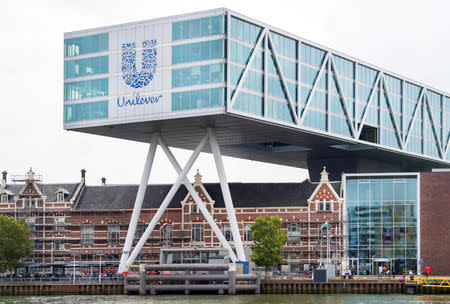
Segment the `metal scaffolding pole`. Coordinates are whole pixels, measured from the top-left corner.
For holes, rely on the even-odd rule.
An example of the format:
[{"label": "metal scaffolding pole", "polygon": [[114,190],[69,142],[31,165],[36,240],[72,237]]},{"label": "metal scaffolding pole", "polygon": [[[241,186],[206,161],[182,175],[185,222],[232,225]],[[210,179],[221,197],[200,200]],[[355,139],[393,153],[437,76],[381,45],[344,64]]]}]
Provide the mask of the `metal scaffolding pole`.
[{"label": "metal scaffolding pole", "polygon": [[186,175],[191,168],[206,143],[208,139],[208,132],[203,138],[191,156],[186,165],[180,173],[177,178],[175,182],[168,193],[146,229],[144,233],[126,262],[126,265],[130,265],[132,264],[146,242],[151,233],[163,214],[179,188],[182,182],[186,177]]},{"label": "metal scaffolding pole", "polygon": [[232,233],[235,246],[237,253],[238,259],[241,261],[247,261],[244,253],[243,246],[237,223],[235,212],[232,201],[231,194],[229,188],[219,147],[216,137],[214,129],[208,127],[208,133],[209,133],[211,149],[214,157],[219,179],[224,200]]},{"label": "metal scaffolding pole", "polygon": [[[186,187],[189,192],[196,203],[199,209],[212,229],[222,245],[228,252],[232,261],[235,262],[237,258],[233,250],[217,225],[214,219],[208,211],[205,205],[200,198],[197,192],[187,178],[184,178],[183,183]],[[160,136],[158,134],[158,140],[161,147],[169,159],[178,174],[180,174],[182,170],[180,166],[172,153],[169,148]]]},{"label": "metal scaffolding pole", "polygon": [[131,247],[134,237],[143,201],[147,187],[148,181],[157,147],[158,143],[156,134],[154,134],[151,141],[146,160],[143,171],[134,206],[128,229],[126,238],[121,257],[120,264],[118,270],[118,274],[122,273],[125,269],[127,259],[128,259]]}]

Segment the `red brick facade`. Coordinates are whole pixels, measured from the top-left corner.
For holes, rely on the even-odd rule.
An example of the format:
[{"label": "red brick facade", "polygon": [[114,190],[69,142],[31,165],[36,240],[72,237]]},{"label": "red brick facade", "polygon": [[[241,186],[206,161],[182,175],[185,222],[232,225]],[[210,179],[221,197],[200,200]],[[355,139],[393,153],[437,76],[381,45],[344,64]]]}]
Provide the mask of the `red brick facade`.
[{"label": "red brick facade", "polygon": [[421,251],[420,256],[424,261],[423,267],[431,266],[432,275],[450,275],[450,262],[449,258],[450,250],[450,172],[434,172],[432,173],[421,173],[420,178],[420,217]]},{"label": "red brick facade", "polygon": [[[69,265],[74,259],[82,271],[95,271],[102,259],[103,270],[117,268],[132,213],[132,209],[104,209],[106,208],[77,209],[78,196],[83,194],[84,180],[83,176],[81,183],[72,185],[71,191],[53,186],[52,192],[68,191],[72,193],[62,202],[52,202],[40,189],[46,186],[37,184],[28,179],[23,186],[31,200],[42,203],[41,207],[37,204],[32,208],[19,207],[17,203],[23,201],[22,194],[10,196],[7,203],[0,203],[0,213],[18,218],[23,217],[33,221],[35,228],[33,239],[36,245],[32,255],[26,262],[37,271],[49,272],[50,268],[58,272],[64,271],[64,265]],[[295,271],[302,271],[305,264],[316,266],[320,258],[325,259],[327,255],[326,232],[330,237],[330,259],[337,264],[341,264],[343,252],[342,200],[328,181],[325,170],[322,181],[316,186],[314,191],[308,193],[309,199],[299,205],[281,206],[277,204],[260,206],[257,200],[254,207],[235,207],[238,226],[245,247],[250,247],[249,226],[260,216],[279,216],[289,237],[289,241],[282,251],[284,264],[295,265]],[[197,208],[191,196],[186,192],[184,199],[178,200],[175,205],[179,208],[168,208],[161,218],[137,259],[137,263],[158,263],[161,248],[170,248],[221,247],[220,242]],[[228,229],[228,216],[225,208],[216,206],[214,198],[210,196],[201,181],[201,176],[196,174],[194,187],[226,238],[231,239],[231,234]],[[141,210],[134,245],[156,212],[155,208]],[[193,235],[194,224],[201,228],[201,238],[195,239]],[[327,229],[319,229],[326,220],[328,224]],[[239,202],[239,197],[233,197],[235,202]],[[159,230],[166,223],[165,227]]]}]

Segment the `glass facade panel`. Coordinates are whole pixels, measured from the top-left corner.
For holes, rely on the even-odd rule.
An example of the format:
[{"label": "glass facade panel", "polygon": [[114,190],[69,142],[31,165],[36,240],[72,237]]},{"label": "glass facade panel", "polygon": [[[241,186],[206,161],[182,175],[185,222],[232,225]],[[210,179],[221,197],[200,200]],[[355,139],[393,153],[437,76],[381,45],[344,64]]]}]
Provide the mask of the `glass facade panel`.
[{"label": "glass facade panel", "polygon": [[410,270],[416,271],[417,257],[417,216],[416,212],[417,200],[417,177],[347,177],[346,188],[346,196],[348,220],[349,224],[348,229],[349,258],[357,261],[358,269],[355,269],[358,274],[378,274],[378,268],[381,264],[385,265],[396,274],[400,274]]},{"label": "glass facade panel", "polygon": [[172,64],[188,63],[192,62],[196,62],[204,60],[217,59],[223,58],[223,45],[224,43],[222,39],[218,40],[214,40],[206,41],[199,43],[193,43],[189,44],[177,45],[172,47]]},{"label": "glass facade panel", "polygon": [[98,52],[107,51],[108,49],[108,33],[103,33],[105,34],[100,34],[89,36],[67,39],[64,40],[64,56],[67,57],[86,54]]},{"label": "glass facade panel", "polygon": [[221,15],[217,16],[207,17],[199,19],[196,19],[172,23],[172,40],[175,41],[184,39],[188,39],[206,36],[218,35],[224,33],[224,17]]},{"label": "glass facade panel", "polygon": [[172,111],[176,111],[185,110],[205,108],[212,107],[222,106],[224,103],[224,91],[222,87],[218,88],[215,88],[200,90],[180,92],[176,92],[172,93]]},{"label": "glass facade panel", "polygon": [[246,42],[250,44],[255,44],[257,41],[261,31],[260,27],[244,21],[240,19],[233,17],[231,19],[231,37]]},{"label": "glass facade panel", "polygon": [[190,67],[182,69],[176,69],[172,70],[172,87],[174,88],[195,85],[224,82],[224,75],[223,64],[212,64],[214,65],[198,66]]},{"label": "glass facade panel", "polygon": [[76,82],[64,83],[64,101],[86,98],[102,96],[108,96],[108,78],[101,78],[103,79],[98,79],[82,81]]},{"label": "glass facade panel", "polygon": [[64,77],[65,79],[92,75],[108,73],[108,56],[102,56],[98,57],[93,57],[84,59],[65,61],[64,64]]},{"label": "glass facade panel", "polygon": [[72,122],[89,120],[104,119],[108,118],[108,101],[99,101],[97,102],[84,103],[80,104],[66,105],[64,107],[64,122]]}]

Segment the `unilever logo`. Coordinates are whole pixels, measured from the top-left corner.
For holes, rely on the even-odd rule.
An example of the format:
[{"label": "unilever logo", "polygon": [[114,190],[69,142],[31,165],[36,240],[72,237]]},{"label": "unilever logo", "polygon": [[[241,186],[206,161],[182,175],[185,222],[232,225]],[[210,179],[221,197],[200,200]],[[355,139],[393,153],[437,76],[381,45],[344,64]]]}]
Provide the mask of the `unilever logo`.
[{"label": "unilever logo", "polygon": [[[157,60],[157,48],[156,50],[157,39],[145,40],[142,44],[143,48],[142,55],[142,69],[138,72],[136,68],[136,42],[122,44],[122,77],[126,84],[137,89],[148,85],[152,80],[156,72]],[[140,95],[139,93],[136,93],[130,98],[124,96],[116,98],[118,107],[132,106],[136,106],[148,104],[153,104],[162,101],[162,95],[156,96],[149,96],[145,97]]]},{"label": "unilever logo", "polygon": [[156,71],[157,62],[156,58],[157,54],[156,43],[157,43],[156,39],[154,40],[145,40],[142,44],[143,48],[142,55],[142,69],[138,72],[136,68],[136,43],[126,43],[122,44],[122,77],[125,81],[126,84],[134,88],[140,88],[145,86],[149,84],[153,77]]}]

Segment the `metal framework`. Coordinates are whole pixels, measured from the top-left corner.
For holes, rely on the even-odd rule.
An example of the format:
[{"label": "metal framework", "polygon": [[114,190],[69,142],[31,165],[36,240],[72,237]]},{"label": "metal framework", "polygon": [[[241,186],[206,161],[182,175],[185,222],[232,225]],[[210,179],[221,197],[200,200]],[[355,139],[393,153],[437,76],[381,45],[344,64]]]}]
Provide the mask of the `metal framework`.
[{"label": "metal framework", "polygon": [[424,277],[418,276],[414,278],[414,281],[417,285],[434,287],[449,288],[450,288],[450,279],[445,277]]},{"label": "metal framework", "polygon": [[[286,97],[286,101],[292,116],[293,123],[277,121],[277,123],[321,133],[325,132],[304,125],[305,118],[311,106],[311,102],[317,90],[322,77],[327,74],[328,78],[327,83],[328,91],[326,111],[327,118],[326,131],[330,131],[330,117],[331,111],[330,86],[334,79],[342,108],[351,134],[350,138],[360,143],[361,132],[365,123],[370,107],[374,107],[373,102],[376,93],[380,93],[380,98],[384,94],[390,117],[398,143],[398,148],[381,143],[381,136],[379,142],[375,143],[363,141],[364,144],[374,145],[409,153],[418,154],[408,149],[408,145],[414,124],[421,119],[424,132],[426,115],[428,115],[439,155],[438,159],[446,160],[450,144],[450,136],[445,133],[446,122],[445,113],[442,113],[441,126],[440,132],[433,113],[428,95],[429,88],[412,80],[378,68],[312,42],[246,17],[237,13],[227,10],[227,40],[234,39],[230,34],[230,18],[234,17],[261,27],[260,34],[235,88],[233,96],[228,99],[226,110],[230,113],[249,116],[233,107],[244,82],[253,63],[256,54],[259,48],[264,49],[264,86],[263,119],[267,119],[267,105],[268,101],[267,94],[267,62],[272,54],[279,78]],[[273,42],[272,33],[283,35],[298,42],[297,52],[297,100],[292,100],[280,61]],[[326,52],[311,88],[311,91],[302,109],[300,103],[301,62],[300,57],[302,44],[307,44]],[[336,55],[354,63],[354,84],[355,108],[354,113],[349,112],[348,99],[345,95],[342,85],[342,75],[338,74],[335,61]],[[371,93],[368,100],[362,109],[362,117],[360,121],[357,114],[359,110],[356,104],[358,89],[358,66],[367,67],[377,72],[376,78],[370,89]],[[405,82],[410,83],[421,88],[420,96],[415,102],[416,106],[412,117],[405,117]],[[386,82],[386,74],[399,79],[401,83],[401,114],[395,111]],[[441,96],[441,111],[444,112],[444,103],[449,97],[447,93],[434,89],[430,89]],[[424,134],[421,140],[423,145],[421,155],[428,157],[437,158],[425,153],[425,146],[426,138]],[[420,106],[422,106],[423,117],[419,118],[417,114]],[[227,90],[231,93],[230,83],[227,78]],[[227,58],[227,70],[229,73],[230,58]],[[332,134],[336,136],[348,139],[346,135]],[[382,114],[382,108],[380,104],[378,113]],[[382,124],[380,115],[379,128]],[[250,114],[253,118],[257,117]]]},{"label": "metal framework", "polygon": [[[236,218],[232,200],[218,143],[216,137],[214,129],[208,128],[206,133],[189,159],[184,168],[181,168],[173,154],[159,133],[154,133],[152,138],[135,202],[122,254],[118,272],[122,273],[132,264],[143,247],[181,185],[184,184],[194,200],[201,212],[219,240],[222,246],[228,251],[230,258],[233,262],[246,260]],[[217,170],[234,242],[237,256],[217,225],[196,191],[186,176],[209,139]],[[178,174],[177,178],[135,247],[131,252],[131,245],[133,241],[148,181],[148,180],[158,144],[162,148],[174,168]]]}]

